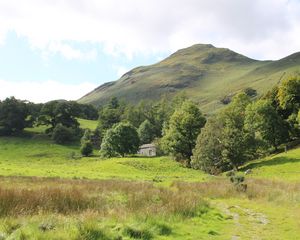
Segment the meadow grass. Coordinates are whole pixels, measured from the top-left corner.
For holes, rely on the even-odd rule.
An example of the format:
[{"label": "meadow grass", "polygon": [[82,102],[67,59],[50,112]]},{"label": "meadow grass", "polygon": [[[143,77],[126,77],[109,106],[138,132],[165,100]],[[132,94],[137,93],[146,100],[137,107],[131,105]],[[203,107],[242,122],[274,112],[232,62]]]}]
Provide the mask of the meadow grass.
[{"label": "meadow grass", "polygon": [[98,156],[86,158],[80,158],[79,145],[68,145],[64,146],[55,144],[47,138],[35,136],[26,138],[8,137],[0,137],[0,175],[7,176],[34,176],[47,177],[70,178],[107,179],[113,178],[118,179],[144,180],[157,182],[158,183],[171,182],[175,180],[200,181],[206,180],[208,176],[199,171],[187,169],[168,157],[164,157],[148,158],[146,157],[102,159]]},{"label": "meadow grass", "polygon": [[300,233],[298,214],[300,213],[300,183],[277,182],[268,180],[247,179],[248,188],[246,192],[236,191],[235,187],[226,178],[220,178],[207,182],[174,182],[169,188],[156,186],[152,183],[120,180],[83,180],[17,177],[1,177],[0,182],[0,209],[6,209],[0,213],[0,235],[16,239],[231,239],[237,237],[241,239],[297,239]]},{"label": "meadow grass", "polygon": [[[180,193],[175,189],[156,186],[152,183],[120,180],[102,180],[98,181],[84,180],[72,180],[37,178],[4,177],[0,179],[0,223],[0,235],[13,239],[186,239],[187,233],[193,239],[209,239],[215,234],[219,235],[218,239],[223,239],[219,237],[227,233],[224,230],[228,223],[223,215],[217,210],[210,207],[208,202],[202,198],[200,193],[191,188],[181,189]],[[52,238],[58,232],[60,238]]]},{"label": "meadow grass", "polygon": [[300,169],[300,148],[248,163],[241,170],[252,169],[252,173],[246,176],[247,192],[242,192],[237,190],[225,176],[216,177],[207,175],[202,172],[186,168],[168,157],[136,157],[101,159],[96,151],[92,158],[80,158],[79,144],[63,145],[54,144],[45,134],[34,134],[32,132],[24,137],[0,137],[0,204],[0,239],[108,239],[258,239],[296,239],[300,234],[300,178],[298,173]]},{"label": "meadow grass", "polygon": [[[97,120],[89,120],[85,119],[77,118],[78,123],[79,121],[80,126],[82,129],[86,129],[95,130],[97,128],[98,122]],[[48,127],[45,125],[38,125],[40,126],[35,126],[30,128],[26,128],[25,131],[29,133],[36,134],[40,134],[45,133],[45,131]]]},{"label": "meadow grass", "polygon": [[282,181],[300,181],[300,148],[296,148],[286,152],[270,156],[265,158],[250,162],[243,167],[242,170],[251,169],[252,172],[250,176],[252,177],[266,179]]},{"label": "meadow grass", "polygon": [[80,127],[84,129],[88,129],[95,130],[97,128],[98,122],[97,120],[92,120],[82,119],[78,119],[78,121],[80,125]]}]

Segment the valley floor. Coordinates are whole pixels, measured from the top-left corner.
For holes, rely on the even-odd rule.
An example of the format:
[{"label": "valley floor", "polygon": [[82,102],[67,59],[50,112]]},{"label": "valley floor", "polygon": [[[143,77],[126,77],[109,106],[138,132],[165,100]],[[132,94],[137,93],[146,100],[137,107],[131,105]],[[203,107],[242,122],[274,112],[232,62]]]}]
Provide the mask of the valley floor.
[{"label": "valley floor", "polygon": [[244,169],[252,168],[252,173],[246,176],[247,192],[238,192],[227,178],[209,176],[199,171],[187,169],[167,157],[148,158],[100,159],[96,156],[91,158],[80,158],[78,145],[60,146],[52,143],[41,135],[36,135],[23,138],[0,138],[0,200],[0,239],[171,239],[292,239],[298,239],[300,235],[300,148],[250,163]]}]

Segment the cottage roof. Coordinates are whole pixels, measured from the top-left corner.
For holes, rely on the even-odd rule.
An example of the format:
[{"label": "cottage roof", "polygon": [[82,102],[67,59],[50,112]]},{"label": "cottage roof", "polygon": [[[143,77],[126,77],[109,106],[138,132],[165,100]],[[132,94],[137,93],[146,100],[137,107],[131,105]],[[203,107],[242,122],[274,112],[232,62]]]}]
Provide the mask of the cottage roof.
[{"label": "cottage roof", "polygon": [[144,144],[139,147],[140,149],[151,148],[155,148],[156,147],[155,144]]}]

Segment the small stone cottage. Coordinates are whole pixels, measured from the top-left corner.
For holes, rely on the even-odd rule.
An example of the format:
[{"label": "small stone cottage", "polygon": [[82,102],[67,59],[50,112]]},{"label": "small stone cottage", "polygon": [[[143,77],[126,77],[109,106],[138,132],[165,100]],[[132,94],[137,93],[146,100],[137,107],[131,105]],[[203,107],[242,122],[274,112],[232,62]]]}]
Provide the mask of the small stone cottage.
[{"label": "small stone cottage", "polygon": [[143,144],[145,145],[141,145],[139,148],[138,154],[140,154],[146,156],[156,156],[156,146],[153,144]]}]

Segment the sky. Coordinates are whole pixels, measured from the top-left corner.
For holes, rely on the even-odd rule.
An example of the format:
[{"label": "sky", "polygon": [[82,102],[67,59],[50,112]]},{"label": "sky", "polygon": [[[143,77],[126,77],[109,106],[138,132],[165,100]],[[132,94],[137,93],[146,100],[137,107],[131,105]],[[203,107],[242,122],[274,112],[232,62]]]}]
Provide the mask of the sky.
[{"label": "sky", "polygon": [[212,44],[217,47],[225,47],[252,58],[264,60],[268,59],[277,60],[300,50],[300,0],[140,0],[28,0],[24,1],[16,0],[0,0],[0,100],[11,96],[35,102],[44,102],[55,99],[76,100],[105,82],[116,80],[127,71],[137,66],[152,64],[161,60],[176,50],[199,43]]}]

